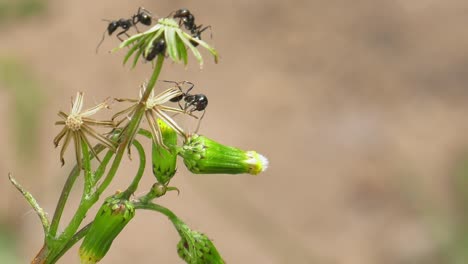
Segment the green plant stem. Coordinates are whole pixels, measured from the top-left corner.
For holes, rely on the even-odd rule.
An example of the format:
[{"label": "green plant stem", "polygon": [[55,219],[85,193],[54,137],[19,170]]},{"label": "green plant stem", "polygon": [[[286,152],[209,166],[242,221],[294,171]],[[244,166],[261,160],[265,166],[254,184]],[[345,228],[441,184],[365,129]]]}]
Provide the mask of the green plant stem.
[{"label": "green plant stem", "polygon": [[[48,245],[50,248],[49,256],[46,257],[46,263],[53,263],[58,260],[57,255],[58,254],[63,251],[66,244],[71,239],[85,217],[88,210],[98,200],[99,196],[92,192],[94,185],[92,175],[90,162],[92,154],[88,150],[87,145],[83,142],[82,148],[83,154],[83,162],[85,177],[84,187],[80,203],[77,210],[68,225],[58,238],[54,238],[54,240],[50,241]],[[108,152],[105,159],[102,160],[99,168],[105,168],[109,161],[112,155]],[[77,165],[73,170],[77,169],[79,171],[74,175],[73,183],[81,171]],[[98,153],[106,148],[100,144],[101,147],[97,149],[96,153]],[[50,261],[55,259],[54,262],[50,262]],[[99,145],[94,148],[96,149]]]},{"label": "green plant stem", "polygon": [[[83,193],[82,199],[78,208],[69,224],[59,238],[60,243],[64,241],[68,242],[76,231],[85,217],[87,212],[94,203],[96,203],[100,196],[109,185],[113,179],[120,165],[125,150],[132,141],[137,131],[146,108],[145,103],[154,87],[162,68],[164,60],[164,56],[160,55],[158,58],[157,63],[150,80],[139,104],[138,104],[134,114],[130,122],[127,126],[124,133],[124,138],[119,145],[111,166],[101,185],[97,189],[95,193],[87,196]],[[51,254],[55,254],[51,259],[54,259],[57,253],[63,250],[65,245],[60,245],[58,250]],[[79,175],[76,175],[70,185],[72,186],[64,186],[71,189],[75,179]],[[61,210],[63,210],[62,206]]]},{"label": "green plant stem", "polygon": [[94,184],[96,184],[96,182],[98,182],[104,173],[107,166],[107,165],[114,154],[114,152],[110,150],[106,153],[106,154],[98,168],[95,172],[95,180]]},{"label": "green plant stem", "polygon": [[149,81],[145,91],[139,103],[136,107],[135,112],[130,122],[125,129],[125,135],[124,139],[120,144],[118,148],[117,152],[111,167],[107,175],[102,184],[98,187],[97,192],[99,196],[108,186],[111,182],[119,166],[125,150],[133,140],[138,129],[142,118],[146,110],[146,105],[145,103],[152,91],[161,71],[165,57],[161,53],[158,57],[156,65],[152,75]]},{"label": "green plant stem", "polygon": [[142,209],[156,211],[165,215],[173,222],[178,220],[178,218],[172,211],[167,208],[160,205],[149,202],[150,203],[136,202],[134,204],[135,209]]},{"label": "green plant stem", "polygon": [[122,193],[122,197],[123,197],[127,199],[135,192],[142,177],[144,173],[146,162],[146,156],[142,145],[136,140],[134,140],[133,143],[138,152],[139,157],[140,161],[139,167],[136,175],[133,179],[132,182],[126,190]]},{"label": "green plant stem", "polygon": [[[81,171],[76,164],[70,173],[65,183],[60,197],[55,210],[51,223],[50,230],[48,234],[51,239],[55,239],[61,217],[63,213],[64,208],[67,201],[72,188],[76,180],[79,175]],[[95,152],[98,154],[105,149],[105,146],[99,144],[94,147]]]},{"label": "green plant stem", "polygon": [[54,256],[48,263],[52,264],[55,263],[60,258],[75,244],[86,235],[93,222],[92,222],[88,224],[76,233],[66,244],[57,255]]},{"label": "green plant stem", "polygon": [[25,198],[30,205],[35,211],[39,217],[41,221],[43,227],[44,233],[46,236],[49,231],[50,225],[46,212],[40,207],[37,201],[32,195],[32,194],[27,191],[13,178],[11,173],[9,173],[9,179],[12,184],[18,189]]},{"label": "green plant stem", "polygon": [[87,142],[82,141],[81,147],[82,149],[83,159],[84,179],[84,183],[83,196],[89,196],[91,195],[92,185],[94,180],[93,179],[94,177],[91,170],[90,157],[88,147],[86,143]]},{"label": "green plant stem", "polygon": [[164,54],[159,54],[157,60],[153,73],[149,81],[148,82],[145,92],[142,97],[141,102],[146,102],[154,87],[156,83],[163,65],[164,59],[165,59]]},{"label": "green plant stem", "polygon": [[[130,122],[125,129],[124,138],[119,145],[111,166],[104,180],[93,195],[85,195],[84,191],[78,208],[69,224],[57,240],[60,244],[53,250],[46,256],[45,263],[54,263],[67,251],[66,246],[71,241],[72,237],[85,217],[87,212],[94,203],[96,203],[100,196],[109,185],[113,179],[119,167],[126,148],[131,144],[138,129],[146,108],[145,103],[149,97],[156,83],[162,68],[165,57],[160,54],[157,59],[157,63],[143,95]],[[72,187],[81,170],[75,166],[65,184],[54,214],[53,221],[53,232],[49,232],[49,237],[55,237],[63,210]],[[98,172],[104,171],[104,167]]]}]

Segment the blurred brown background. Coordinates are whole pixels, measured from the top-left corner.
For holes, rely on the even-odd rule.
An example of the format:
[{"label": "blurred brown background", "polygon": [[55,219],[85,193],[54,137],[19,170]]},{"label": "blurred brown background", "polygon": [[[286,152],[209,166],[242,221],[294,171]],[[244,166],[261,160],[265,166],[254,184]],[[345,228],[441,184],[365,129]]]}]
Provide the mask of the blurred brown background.
[{"label": "blurred brown background", "polygon": [[[209,234],[228,263],[276,263],[359,264],[468,263],[468,55],[468,1],[403,0],[203,1],[142,1],[0,0],[0,147],[0,263],[27,263],[42,246],[42,231],[37,217],[6,179],[9,171],[35,195],[46,211],[52,213],[71,164],[60,167],[58,150],[53,150],[52,139],[60,130],[53,125],[58,109],[68,111],[71,97],[78,91],[86,92],[85,108],[107,97],[135,97],[138,87],[150,74],[150,65],[140,65],[134,70],[121,66],[122,54],[106,53],[120,42],[114,37],[107,37],[97,56],[94,51],[107,25],[102,19],[129,17],[141,5],[161,16],[181,7],[189,8],[195,15],[197,23],[212,25],[213,39],[205,32],[204,39],[215,46],[222,57],[216,66],[206,52],[203,71],[193,62],[188,68],[167,62],[160,78],[170,80],[189,80],[197,84],[196,90],[207,94],[210,101],[200,132],[223,143],[256,150],[270,158],[271,167],[262,175],[191,175],[181,163],[173,184],[181,189],[180,197],[171,192],[158,202],[173,210],[193,228]],[[138,211],[137,216],[114,243],[103,263],[182,263],[176,253],[177,234],[164,216]],[[126,161],[108,192],[124,188],[135,171],[136,162]],[[79,263],[76,246],[60,263]],[[150,186],[154,179],[149,169],[141,186]],[[78,202],[80,185],[71,201]]]}]

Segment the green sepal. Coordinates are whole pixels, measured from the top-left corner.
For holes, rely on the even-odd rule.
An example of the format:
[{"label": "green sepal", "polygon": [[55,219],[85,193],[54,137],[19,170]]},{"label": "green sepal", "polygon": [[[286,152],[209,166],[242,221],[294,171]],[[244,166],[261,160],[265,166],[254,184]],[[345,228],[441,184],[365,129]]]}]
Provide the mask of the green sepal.
[{"label": "green sepal", "polygon": [[173,221],[179,234],[181,239],[177,245],[177,250],[179,257],[183,259],[186,263],[191,264],[223,264],[225,263],[220,255],[218,251],[210,239],[206,235],[196,231],[192,230],[184,223],[179,219],[175,220],[177,221]]},{"label": "green sepal", "polygon": [[197,174],[235,174],[246,173],[256,175],[265,170],[268,166],[268,160],[263,156],[254,151],[244,151],[240,149],[221,144],[204,136],[194,134],[186,140],[186,141],[179,151],[179,155],[184,159],[184,163],[191,172]]},{"label": "green sepal", "polygon": [[157,119],[158,125],[161,131],[163,141],[164,145],[168,147],[168,150],[158,144],[152,143],[152,153],[153,173],[159,183],[166,185],[175,174],[176,173],[177,153],[176,147],[177,143],[177,134],[175,130],[170,127],[167,123],[160,119]]},{"label": "green sepal", "polygon": [[93,264],[99,262],[106,254],[110,248],[114,240],[135,215],[135,210],[133,205],[130,201],[118,198],[119,194],[107,198],[97,213],[92,224],[81,245],[79,251],[80,258],[82,264]]}]

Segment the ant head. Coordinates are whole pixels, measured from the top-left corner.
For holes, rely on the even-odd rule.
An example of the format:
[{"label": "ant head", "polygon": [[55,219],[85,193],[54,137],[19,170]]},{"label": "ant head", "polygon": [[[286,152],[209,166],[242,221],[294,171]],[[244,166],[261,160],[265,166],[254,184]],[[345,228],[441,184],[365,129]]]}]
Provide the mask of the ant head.
[{"label": "ant head", "polygon": [[109,35],[111,35],[116,31],[119,26],[120,26],[119,21],[110,21],[109,25],[108,23],[107,31]]}]

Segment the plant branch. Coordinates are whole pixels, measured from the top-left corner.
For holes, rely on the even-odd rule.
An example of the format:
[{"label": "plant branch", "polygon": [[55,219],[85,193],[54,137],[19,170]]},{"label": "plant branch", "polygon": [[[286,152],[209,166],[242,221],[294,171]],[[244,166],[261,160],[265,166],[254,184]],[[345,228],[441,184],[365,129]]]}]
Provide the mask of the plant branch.
[{"label": "plant branch", "polygon": [[146,102],[153,89],[161,71],[163,64],[165,58],[163,54],[159,54],[155,68],[140,102],[137,106],[130,122],[124,130],[124,139],[119,146],[111,167],[108,172],[102,184],[98,187],[97,191],[97,195],[100,195],[108,186],[112,180],[116,173],[126,148],[131,144],[137,132],[142,118],[145,112],[146,108],[145,102]]},{"label": "plant branch", "polygon": [[13,177],[11,173],[8,174],[10,182],[18,189],[30,205],[35,211],[39,217],[41,221],[43,227],[44,233],[47,236],[50,227],[50,223],[47,217],[47,213],[40,207],[37,201],[32,195],[32,194],[25,190]]},{"label": "plant branch", "polygon": [[86,235],[90,228],[93,222],[92,222],[88,224],[76,233],[66,244],[60,251],[60,252],[51,259],[49,263],[51,264],[54,263],[60,258],[75,244]]},{"label": "plant branch", "polygon": [[94,181],[93,179],[93,175],[91,169],[89,150],[87,145],[85,141],[82,141],[81,148],[82,148],[83,158],[84,179],[84,183],[83,196],[87,196],[91,195],[92,185]]},{"label": "plant branch", "polygon": [[150,203],[135,202],[134,205],[135,209],[142,209],[156,211],[165,215],[174,223],[174,221],[177,221],[178,217],[170,210],[167,208],[160,205],[149,202]]},{"label": "plant branch", "polygon": [[142,177],[144,173],[146,162],[146,156],[142,145],[136,140],[134,140],[133,143],[138,152],[139,157],[140,161],[139,167],[137,173],[132,182],[126,190],[122,193],[122,197],[124,197],[127,199],[135,192]]},{"label": "plant branch", "polygon": [[[75,182],[81,171],[77,164],[70,173],[65,183],[60,197],[55,210],[51,223],[49,234],[50,238],[55,238],[58,228],[61,217],[66,203],[72,188]],[[95,152],[98,154],[105,149],[105,146],[99,144],[94,147]]]}]

